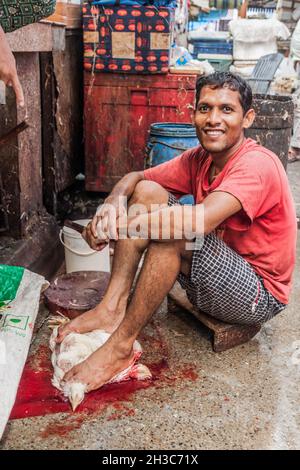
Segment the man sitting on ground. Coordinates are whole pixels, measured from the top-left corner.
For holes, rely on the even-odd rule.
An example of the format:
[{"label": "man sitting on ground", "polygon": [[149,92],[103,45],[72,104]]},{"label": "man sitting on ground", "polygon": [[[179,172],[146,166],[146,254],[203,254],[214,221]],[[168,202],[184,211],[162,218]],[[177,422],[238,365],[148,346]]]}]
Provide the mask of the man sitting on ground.
[{"label": "man sitting on ground", "polygon": [[[195,125],[201,145],[185,152],[180,156],[149,170],[130,173],[121,179],[87,228],[85,238],[93,249],[101,249],[108,239],[117,239],[110,283],[103,299],[100,304],[60,329],[59,342],[71,331],[85,332],[100,328],[112,333],[108,341],[87,359],[67,373],[65,378],[87,383],[89,390],[97,389],[130,364],[133,358],[133,342],[166,296],[177,279],[185,289],[191,302],[202,311],[225,322],[249,325],[264,323],[286,308],[291,290],[291,280],[295,262],[296,226],[295,212],[286,174],[277,156],[244,135],[244,130],[252,125],[255,115],[251,107],[252,95],[249,85],[241,78],[229,73],[216,73],[207,77],[198,79],[196,91]],[[126,211],[124,200],[129,203],[129,212],[142,203],[142,213],[128,218],[129,226],[133,224],[140,229],[140,238],[120,239]],[[146,249],[145,259],[129,305],[128,297],[141,258]],[[193,194],[196,202],[194,206],[180,205],[177,198],[186,194]],[[192,238],[196,239],[192,250],[189,242]],[[169,229],[170,235],[166,241],[164,235]]]}]

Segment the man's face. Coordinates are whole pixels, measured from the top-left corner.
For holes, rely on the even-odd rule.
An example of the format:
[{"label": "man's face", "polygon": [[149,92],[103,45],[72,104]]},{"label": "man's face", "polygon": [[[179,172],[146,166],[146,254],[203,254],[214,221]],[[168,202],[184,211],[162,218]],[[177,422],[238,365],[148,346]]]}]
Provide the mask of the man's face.
[{"label": "man's face", "polygon": [[241,105],[239,92],[226,88],[220,88],[214,89],[208,86],[202,88],[195,113],[195,125],[198,138],[203,148],[212,154],[216,153],[225,152],[230,149],[243,138],[243,129],[250,126],[253,120],[249,123],[249,118],[248,113],[243,114],[243,109]]}]

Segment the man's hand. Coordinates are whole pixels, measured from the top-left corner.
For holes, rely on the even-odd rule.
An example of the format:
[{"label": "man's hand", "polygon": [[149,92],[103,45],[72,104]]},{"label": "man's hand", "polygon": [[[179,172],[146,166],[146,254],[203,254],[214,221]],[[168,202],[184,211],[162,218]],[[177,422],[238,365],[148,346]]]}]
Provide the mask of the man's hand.
[{"label": "man's hand", "polygon": [[82,235],[93,250],[101,251],[110,240],[118,240],[118,232],[117,228],[119,219],[127,215],[126,204],[126,198],[110,196],[105,201],[103,205],[99,207],[95,215],[84,231]]},{"label": "man's hand", "polygon": [[118,232],[117,228],[119,219],[127,215],[127,211],[126,206],[127,198],[120,196],[109,196],[105,201],[103,205],[101,205],[97,211],[95,216],[92,221],[91,229],[94,236],[98,236],[99,239],[108,241],[110,239],[114,240],[118,240]]},{"label": "man's hand", "polygon": [[[92,226],[92,222],[89,222],[89,223],[84,230],[82,234],[82,236],[89,245],[93,250],[100,251],[105,248],[106,245],[107,247],[107,242],[108,241],[99,239],[98,236],[94,236],[94,235],[91,229]],[[94,218],[96,217],[95,215]]]},{"label": "man's hand", "polygon": [[17,104],[23,107],[24,105],[24,97],[22,87],[18,78],[15,59],[11,51],[6,39],[4,32],[0,25],[0,79],[8,86],[12,86],[15,92]]},{"label": "man's hand", "polygon": [[119,240],[119,233],[125,232],[127,235],[127,221],[125,220],[127,217],[127,202],[134,192],[137,184],[144,179],[144,171],[135,171],[124,176],[115,186],[111,194],[105,201],[103,205],[99,207],[93,219],[88,225],[82,235],[90,246],[94,249],[99,251],[103,249],[109,240]]}]

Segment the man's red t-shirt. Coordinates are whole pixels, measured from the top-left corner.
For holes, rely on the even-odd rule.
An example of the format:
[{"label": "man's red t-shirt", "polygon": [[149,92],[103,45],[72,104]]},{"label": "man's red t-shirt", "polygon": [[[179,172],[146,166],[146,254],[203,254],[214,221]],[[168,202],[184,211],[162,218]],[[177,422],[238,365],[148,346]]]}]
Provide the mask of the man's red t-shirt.
[{"label": "man's red t-shirt", "polygon": [[200,146],[186,151],[181,155],[165,163],[144,171],[145,179],[154,181],[158,183],[177,197],[187,194],[192,194],[197,204],[201,203],[211,191],[223,191],[231,194],[239,200],[242,206],[240,211],[227,219],[216,230],[217,235],[222,237],[226,243],[252,265],[254,269],[262,278],[265,286],[280,302],[287,304],[291,288],[296,252],[296,238],[297,228],[295,210],[286,174],[282,165],[277,156],[251,139],[245,139],[245,141],[227,163],[211,184],[209,184],[209,170],[213,158]]}]

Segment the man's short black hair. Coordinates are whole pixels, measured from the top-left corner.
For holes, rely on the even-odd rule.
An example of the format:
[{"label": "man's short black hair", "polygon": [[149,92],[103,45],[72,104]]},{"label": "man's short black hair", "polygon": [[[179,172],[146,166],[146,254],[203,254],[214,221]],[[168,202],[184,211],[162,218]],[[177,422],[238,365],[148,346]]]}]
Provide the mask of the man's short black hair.
[{"label": "man's short black hair", "polygon": [[250,86],[244,79],[237,75],[233,74],[229,72],[216,72],[205,77],[198,77],[196,85],[196,107],[200,97],[201,91],[203,87],[208,86],[214,89],[224,88],[228,88],[231,90],[239,92],[241,105],[245,114],[251,108],[252,102],[252,91]]}]

